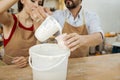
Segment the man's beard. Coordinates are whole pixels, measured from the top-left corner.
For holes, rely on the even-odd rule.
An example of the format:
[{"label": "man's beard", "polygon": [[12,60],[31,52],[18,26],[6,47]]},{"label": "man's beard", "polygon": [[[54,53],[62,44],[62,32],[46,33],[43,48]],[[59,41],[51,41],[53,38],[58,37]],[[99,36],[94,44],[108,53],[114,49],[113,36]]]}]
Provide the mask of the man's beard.
[{"label": "man's beard", "polygon": [[68,2],[65,0],[65,4],[68,9],[72,9],[76,8],[77,5],[72,1],[74,0],[69,0]]}]

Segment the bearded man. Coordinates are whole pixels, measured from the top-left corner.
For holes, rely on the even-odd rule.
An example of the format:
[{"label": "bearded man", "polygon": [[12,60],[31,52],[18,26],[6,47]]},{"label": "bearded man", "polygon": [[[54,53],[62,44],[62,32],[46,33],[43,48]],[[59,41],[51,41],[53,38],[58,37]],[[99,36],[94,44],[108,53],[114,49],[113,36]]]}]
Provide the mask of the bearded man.
[{"label": "bearded man", "polygon": [[67,33],[67,34],[64,38],[65,45],[71,50],[71,54],[70,56],[71,58],[82,57],[87,56],[89,52],[89,48],[92,47],[93,47],[100,44],[101,42],[102,44],[103,38],[103,30],[101,28],[101,24],[99,20],[99,17],[95,14],[97,13],[85,11],[82,7],[81,2],[82,4],[82,0],[64,0],[65,4],[67,8],[64,10],[58,10],[53,13],[53,17],[59,22],[62,27],[62,33]]}]

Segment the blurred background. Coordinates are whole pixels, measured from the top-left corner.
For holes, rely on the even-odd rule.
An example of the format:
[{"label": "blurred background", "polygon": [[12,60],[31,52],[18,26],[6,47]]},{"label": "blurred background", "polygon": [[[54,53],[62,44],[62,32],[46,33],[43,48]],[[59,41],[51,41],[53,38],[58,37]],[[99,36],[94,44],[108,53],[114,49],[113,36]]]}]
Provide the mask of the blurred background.
[{"label": "blurred background", "polygon": [[[104,32],[120,32],[120,8],[119,10],[120,6],[120,0],[83,0],[82,6],[83,4],[84,9],[96,12],[100,17],[100,18],[102,25],[102,29],[103,27]],[[64,9],[65,9],[64,0],[45,0],[44,5],[46,7],[51,8],[51,10]],[[10,10],[10,12],[15,13],[17,13],[17,4],[13,6]]]}]

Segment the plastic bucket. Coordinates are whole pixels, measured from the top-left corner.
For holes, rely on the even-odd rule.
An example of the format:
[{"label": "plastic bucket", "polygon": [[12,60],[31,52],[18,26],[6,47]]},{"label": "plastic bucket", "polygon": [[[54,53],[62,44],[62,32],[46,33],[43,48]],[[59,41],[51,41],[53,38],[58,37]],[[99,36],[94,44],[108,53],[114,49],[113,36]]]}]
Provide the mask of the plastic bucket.
[{"label": "plastic bucket", "polygon": [[60,47],[56,44],[40,44],[38,45],[32,46],[29,50],[30,55],[29,58],[29,63],[32,68],[33,74],[33,80],[66,80],[67,70],[68,58],[70,54],[70,50],[64,49]]}]

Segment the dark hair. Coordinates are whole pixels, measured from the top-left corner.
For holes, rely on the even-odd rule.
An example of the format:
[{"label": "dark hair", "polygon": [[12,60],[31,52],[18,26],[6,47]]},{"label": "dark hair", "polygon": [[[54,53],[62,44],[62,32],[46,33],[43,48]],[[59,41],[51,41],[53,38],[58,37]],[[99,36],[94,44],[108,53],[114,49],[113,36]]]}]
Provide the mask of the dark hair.
[{"label": "dark hair", "polygon": [[20,0],[18,2],[18,12],[22,11],[22,10],[24,6],[21,2]]},{"label": "dark hair", "polygon": [[[18,2],[18,12],[22,11],[22,10],[24,6],[21,2],[20,0]],[[44,2],[44,0],[42,0],[42,2],[41,6],[43,6]]]},{"label": "dark hair", "polygon": [[42,2],[41,6],[45,5],[44,4],[44,0],[42,0]]}]

